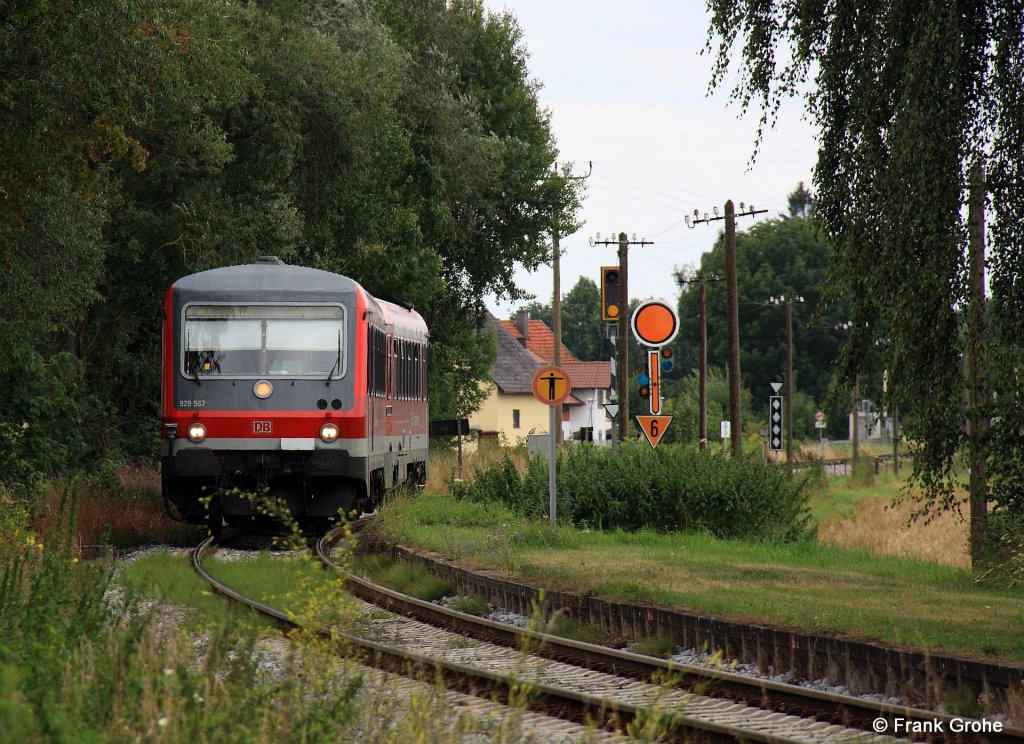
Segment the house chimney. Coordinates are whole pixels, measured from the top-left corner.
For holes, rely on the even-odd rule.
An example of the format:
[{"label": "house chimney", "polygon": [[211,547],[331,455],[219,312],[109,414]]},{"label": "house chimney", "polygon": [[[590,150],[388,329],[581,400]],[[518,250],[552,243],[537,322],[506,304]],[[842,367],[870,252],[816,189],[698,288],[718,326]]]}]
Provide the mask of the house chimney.
[{"label": "house chimney", "polygon": [[528,309],[521,309],[516,312],[516,321],[515,319],[516,326],[522,336],[524,341],[528,338],[529,332],[528,334],[529,320],[530,318]]}]

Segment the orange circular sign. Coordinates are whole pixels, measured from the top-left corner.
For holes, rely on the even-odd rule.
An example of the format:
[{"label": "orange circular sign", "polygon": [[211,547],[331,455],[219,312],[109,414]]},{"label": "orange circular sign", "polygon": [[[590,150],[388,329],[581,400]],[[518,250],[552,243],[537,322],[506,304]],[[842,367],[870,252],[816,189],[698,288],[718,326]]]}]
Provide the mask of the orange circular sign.
[{"label": "orange circular sign", "polygon": [[564,402],[570,396],[572,389],[570,380],[564,369],[556,366],[544,366],[534,374],[531,387],[534,395],[540,402],[550,406],[555,406]]},{"label": "orange circular sign", "polygon": [[676,336],[679,329],[679,323],[677,313],[672,306],[659,300],[650,300],[641,304],[634,312],[631,320],[631,324],[634,335],[641,345],[653,347],[660,347],[670,342]]}]

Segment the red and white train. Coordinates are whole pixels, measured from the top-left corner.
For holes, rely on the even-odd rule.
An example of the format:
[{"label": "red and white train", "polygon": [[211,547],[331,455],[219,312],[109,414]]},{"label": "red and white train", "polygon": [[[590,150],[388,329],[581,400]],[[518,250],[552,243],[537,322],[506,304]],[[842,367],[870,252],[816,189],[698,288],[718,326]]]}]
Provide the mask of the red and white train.
[{"label": "red and white train", "polygon": [[378,503],[385,490],[404,482],[425,483],[428,441],[427,354],[428,330],[421,316],[409,307],[378,299],[350,278],[324,271],[287,265],[275,257],[262,257],[253,264],[208,270],[179,279],[165,295],[162,341],[162,495],[185,520],[219,531],[223,523],[245,523],[260,515],[253,495],[268,496],[302,522],[316,526],[337,517],[340,510],[367,509]]}]

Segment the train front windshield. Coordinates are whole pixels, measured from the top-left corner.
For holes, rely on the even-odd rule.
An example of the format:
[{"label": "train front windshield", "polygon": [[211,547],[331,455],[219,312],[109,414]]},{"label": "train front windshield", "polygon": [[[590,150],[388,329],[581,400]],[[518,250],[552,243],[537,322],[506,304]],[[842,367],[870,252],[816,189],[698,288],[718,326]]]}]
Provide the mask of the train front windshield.
[{"label": "train front windshield", "polygon": [[183,354],[182,373],[189,377],[206,376],[247,378],[282,377],[338,378],[344,375],[344,308],[336,305],[262,305],[192,304],[185,307],[182,344]]}]

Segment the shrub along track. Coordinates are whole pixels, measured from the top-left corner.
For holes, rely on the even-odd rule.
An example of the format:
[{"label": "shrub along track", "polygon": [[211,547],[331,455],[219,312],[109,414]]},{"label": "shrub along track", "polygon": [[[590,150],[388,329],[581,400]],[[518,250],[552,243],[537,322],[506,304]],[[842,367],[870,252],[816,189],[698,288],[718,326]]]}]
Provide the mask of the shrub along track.
[{"label": "shrub along track", "polygon": [[[775,742],[810,742],[846,739],[889,741],[882,737],[863,737],[863,731],[718,699],[695,695],[610,674],[539,658],[492,644],[475,641],[392,614],[380,624],[391,635],[388,645],[323,627],[312,629],[356,653],[364,664],[420,680],[440,678],[448,688],[507,703],[513,699],[528,708],[574,723],[594,724],[607,730],[624,731],[629,724],[657,720],[658,730],[672,740]],[[193,567],[219,596],[243,604],[272,619],[285,630],[299,627],[289,614],[246,597],[210,576],[202,561],[216,550],[218,543],[210,537],[192,552]],[[615,667],[618,662],[609,657],[593,666]],[[405,595],[391,596],[386,603],[398,603]],[[381,611],[376,609],[366,615],[380,619]],[[328,561],[326,547],[317,551]],[[349,574],[353,586],[362,581]],[[608,651],[593,646],[593,653]],[[415,646],[415,652],[401,646]]]}]

